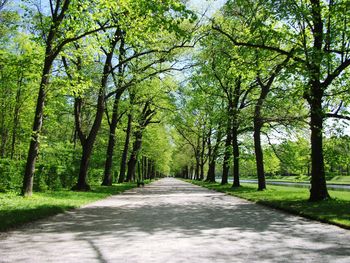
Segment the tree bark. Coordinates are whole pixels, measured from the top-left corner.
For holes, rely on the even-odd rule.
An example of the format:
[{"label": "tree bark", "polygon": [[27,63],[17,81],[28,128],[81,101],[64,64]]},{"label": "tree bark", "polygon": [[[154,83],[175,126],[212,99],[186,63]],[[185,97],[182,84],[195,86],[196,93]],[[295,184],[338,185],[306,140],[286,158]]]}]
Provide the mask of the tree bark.
[{"label": "tree bark", "polygon": [[201,143],[201,147],[200,160],[200,171],[199,180],[204,180],[204,167],[206,162],[205,157],[205,148],[206,144],[205,131],[203,131]]},{"label": "tree bark", "polygon": [[264,171],[263,154],[263,153],[261,145],[261,129],[262,125],[259,120],[254,120],[254,147],[256,159],[256,163],[258,182],[258,190],[262,190],[266,189],[266,184]]},{"label": "tree bark", "polygon": [[118,110],[119,106],[119,101],[122,94],[122,92],[117,92],[115,96],[113,107],[112,117],[110,125],[109,133],[109,137],[106,155],[105,167],[104,172],[104,178],[102,184],[102,185],[107,186],[111,186],[113,181],[112,174],[113,157],[116,138],[116,130],[119,118]]},{"label": "tree bark", "polygon": [[59,27],[65,17],[65,13],[68,9],[70,4],[69,0],[63,2],[61,8],[56,8],[52,17],[52,22],[49,31],[45,40],[46,44],[45,53],[44,63],[39,89],[32,131],[29,149],[28,152],[26,165],[24,173],[22,191],[23,196],[32,196],[33,181],[36,159],[38,154],[39,148],[39,136],[41,131],[43,119],[43,115],[46,96],[46,88],[49,82],[49,76],[54,59],[56,58],[64,45],[56,46],[55,51],[53,48],[53,44]]},{"label": "tree bark", "polygon": [[200,154],[198,153],[197,152],[196,156],[195,160],[196,158],[195,173],[195,180],[200,180],[200,157],[198,155]]},{"label": "tree bark", "polygon": [[313,90],[314,90],[310,105],[311,109],[311,161],[311,178],[310,201],[320,201],[329,198],[329,194],[327,190],[325,175],[324,165],[323,146],[323,118],[322,99],[322,95],[320,95],[320,87],[317,86],[317,84],[312,84],[314,85]]},{"label": "tree bark", "polygon": [[[94,123],[87,138],[83,137],[79,137],[83,148],[80,164],[80,168],[78,180],[77,184],[71,190],[80,191],[89,191],[90,187],[88,184],[87,180],[89,160],[90,160],[94,144],[101,124],[103,116],[104,110],[104,91],[105,85],[100,90]],[[79,133],[83,134],[82,133],[81,129]]]},{"label": "tree bark", "polygon": [[207,180],[205,181],[210,182],[216,183],[214,182],[216,182],[215,177],[216,159],[216,158],[213,158],[209,163],[208,173],[207,176]]},{"label": "tree bark", "polygon": [[[117,85],[117,89],[115,95],[113,106],[111,123],[110,124],[110,130],[108,144],[107,148],[105,166],[104,173],[104,177],[102,185],[107,186],[111,186],[113,178],[112,177],[112,170],[114,150],[116,138],[115,136],[116,132],[117,125],[119,120],[119,116],[118,111],[120,98],[125,90],[125,87],[122,87],[122,81],[124,70],[124,66],[120,65],[118,68],[118,72],[117,79],[115,79],[115,85]],[[125,51],[124,46],[125,44],[124,40],[123,33],[120,33],[120,37],[119,56],[118,61],[123,61],[125,56]]]},{"label": "tree bark", "polygon": [[238,133],[236,125],[235,124],[232,130],[232,137],[233,155],[233,162],[234,160],[233,169],[233,183],[232,187],[240,187],[239,172],[239,157],[240,153],[239,150],[238,137]]},{"label": "tree bark", "polygon": [[[150,180],[154,180],[155,178],[155,164],[153,160],[150,160]],[[187,174],[189,172],[188,168],[187,170]]]},{"label": "tree bark", "polygon": [[254,135],[253,133],[254,141],[254,145],[256,164],[258,183],[258,190],[261,191],[266,189],[266,184],[264,168],[263,153],[261,143],[261,129],[263,126],[263,122],[261,112],[264,102],[270,90],[270,88],[277,73],[276,74],[277,69],[270,77],[266,85],[262,83],[262,82],[259,76],[257,77],[257,81],[259,84],[261,89],[259,98],[255,105],[254,114],[253,124],[254,128]]},{"label": "tree bark", "polygon": [[131,113],[129,114],[128,115],[128,121],[127,126],[126,135],[123,152],[122,155],[120,169],[120,173],[118,181],[118,183],[122,183],[124,182],[126,170],[128,153],[129,148],[130,140],[132,129],[132,123],[133,117]]},{"label": "tree bark", "polygon": [[[35,114],[32,131],[30,143],[24,175],[23,179],[22,194],[24,196],[32,196],[33,181],[36,159],[38,154],[39,148],[39,135],[41,131],[43,119],[43,114],[46,95],[45,89],[49,82],[49,76],[53,60],[50,56],[46,56],[40,85],[39,90],[37,101]],[[46,54],[49,52],[47,50]]]},{"label": "tree bark", "polygon": [[138,154],[142,146],[142,131],[137,131],[135,134],[135,140],[133,145],[133,149],[128,162],[128,169],[127,174],[126,181],[129,182],[133,181],[135,178],[136,165],[138,158]]},{"label": "tree bark", "polygon": [[310,93],[306,96],[310,106],[311,112],[311,168],[311,178],[310,201],[320,201],[329,198],[329,195],[327,189],[325,177],[323,149],[323,130],[322,132],[324,113],[323,115],[322,100],[325,91],[320,82],[323,45],[323,41],[324,37],[323,32],[323,25],[321,9],[321,5],[319,0],[311,0],[311,11],[313,26],[314,26],[313,33],[314,40],[313,44],[313,48],[311,56],[311,61],[309,68],[311,78],[310,81]]},{"label": "tree bark", "polygon": [[20,106],[21,93],[21,89],[22,77],[21,80],[19,82],[19,86],[16,93],[15,107],[14,111],[13,120],[13,126],[11,142],[11,147],[10,158],[12,159],[14,158],[16,142],[17,135],[17,131],[19,127],[20,123],[20,116],[19,116],[21,105]]},{"label": "tree bark", "polygon": [[[220,125],[221,127],[220,123],[218,127],[219,127],[216,138],[216,142],[214,146],[215,147],[210,146],[209,149],[209,167],[206,181],[211,182],[216,182],[215,177],[216,160],[218,155],[218,152],[220,144],[222,137],[222,133],[220,129]],[[211,140],[209,138],[208,145],[211,145]]]},{"label": "tree bark", "polygon": [[142,178],[144,179],[148,179],[147,170],[147,158],[148,157],[144,156],[142,158]]},{"label": "tree bark", "polygon": [[226,136],[224,152],[223,167],[222,177],[221,184],[223,185],[228,183],[229,169],[230,165],[229,164],[232,154],[231,153],[232,133],[232,125],[231,116],[229,116],[229,115],[231,111],[229,109],[228,111],[228,117],[226,131]]},{"label": "tree bark", "polygon": [[87,181],[87,175],[89,164],[91,153],[94,145],[86,141],[82,148],[82,155],[80,163],[80,167],[77,185],[72,188],[72,190],[81,191],[87,191],[91,190],[91,189]]},{"label": "tree bark", "polygon": [[88,168],[89,160],[91,156],[94,144],[99,130],[101,125],[104,113],[105,105],[105,91],[107,87],[108,82],[108,78],[112,67],[112,60],[114,52],[115,47],[119,39],[117,36],[120,33],[118,28],[115,33],[114,38],[111,43],[110,50],[106,57],[101,80],[101,84],[99,89],[98,94],[96,109],[96,113],[93,124],[87,137],[84,136],[81,125],[81,98],[76,98],[78,101],[77,107],[75,111],[75,115],[76,129],[78,133],[83,149],[82,159],[81,159],[79,175],[77,184],[71,190],[82,191],[86,191],[90,189],[90,187],[87,182]]}]

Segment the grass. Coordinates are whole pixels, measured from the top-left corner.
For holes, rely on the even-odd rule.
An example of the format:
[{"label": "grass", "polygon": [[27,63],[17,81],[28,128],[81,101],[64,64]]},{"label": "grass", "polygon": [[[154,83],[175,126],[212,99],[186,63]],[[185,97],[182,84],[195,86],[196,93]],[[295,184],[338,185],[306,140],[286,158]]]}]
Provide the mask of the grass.
[{"label": "grass", "polygon": [[92,191],[88,192],[75,192],[68,190],[41,192],[34,193],[32,197],[28,197],[24,198],[15,193],[0,193],[0,231],[3,232],[20,225],[60,213],[72,209],[77,208],[81,206],[122,192],[129,189],[136,187],[136,183],[124,183],[122,184],[116,184],[110,187],[100,186],[92,186]]},{"label": "grass", "polygon": [[[305,175],[300,175],[298,176],[276,176],[266,177],[266,180],[268,181],[272,181],[291,182],[310,182],[310,177],[309,177]],[[327,183],[336,184],[350,184],[350,176],[336,176],[332,178],[328,180],[327,179]],[[251,179],[256,180],[256,176],[254,177],[243,177],[240,179]]]},{"label": "grass", "polygon": [[252,184],[242,184],[242,187],[232,189],[230,184],[224,185],[217,183],[211,183],[196,181],[188,181],[190,182],[204,187],[249,200],[258,203],[286,211],[295,214],[320,221],[337,225],[345,228],[350,229],[350,192],[338,191],[329,191],[331,199],[320,202],[308,202],[309,193],[309,189],[300,188],[277,186],[268,185],[268,189],[264,191],[257,191],[257,186]]}]

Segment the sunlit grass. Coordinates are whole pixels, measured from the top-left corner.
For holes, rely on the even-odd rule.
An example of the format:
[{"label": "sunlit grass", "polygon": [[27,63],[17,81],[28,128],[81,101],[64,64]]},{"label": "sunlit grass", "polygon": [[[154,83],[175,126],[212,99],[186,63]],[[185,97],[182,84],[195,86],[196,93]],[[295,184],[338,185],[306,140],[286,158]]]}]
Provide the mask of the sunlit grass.
[{"label": "sunlit grass", "polygon": [[24,198],[14,193],[0,193],[0,231],[5,231],[11,228],[34,220],[43,218],[75,208],[107,197],[111,195],[117,194],[129,189],[136,187],[136,183],[125,183],[121,184],[116,184],[110,187],[100,186],[92,186],[92,191],[88,192],[75,192],[68,190],[42,192],[34,193],[32,197],[28,197]]},{"label": "sunlit grass", "polygon": [[189,181],[195,184],[242,198],[262,204],[285,210],[286,211],[321,221],[339,225],[343,227],[350,228],[350,192],[340,191],[329,191],[332,199],[319,202],[308,202],[309,190],[304,188],[288,187],[269,185],[265,191],[257,191],[257,186],[253,184],[242,184],[242,187],[236,188],[232,188],[230,184],[224,185],[217,183],[211,183],[195,181]]}]

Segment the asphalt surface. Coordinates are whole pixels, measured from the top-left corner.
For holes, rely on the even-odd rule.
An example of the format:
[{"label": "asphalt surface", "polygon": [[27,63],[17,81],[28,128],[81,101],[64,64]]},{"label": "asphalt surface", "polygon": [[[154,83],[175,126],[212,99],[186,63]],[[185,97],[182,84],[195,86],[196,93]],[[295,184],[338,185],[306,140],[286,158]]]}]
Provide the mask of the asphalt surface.
[{"label": "asphalt surface", "polygon": [[215,192],[171,178],[166,178],[141,188],[130,190],[124,193],[91,204],[82,208],[32,223],[16,230],[0,235],[0,262],[146,262],[194,262],[198,263],[213,262],[320,262],[350,262],[350,231],[333,226],[301,218],[251,203],[247,201]]}]

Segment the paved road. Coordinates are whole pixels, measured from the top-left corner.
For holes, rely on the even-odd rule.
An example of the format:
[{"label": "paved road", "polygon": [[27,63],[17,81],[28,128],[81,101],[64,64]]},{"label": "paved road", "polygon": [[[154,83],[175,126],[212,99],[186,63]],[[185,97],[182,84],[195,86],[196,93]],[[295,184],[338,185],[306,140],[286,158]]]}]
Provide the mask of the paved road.
[{"label": "paved road", "polygon": [[350,262],[350,231],[333,226],[311,221],[266,208],[237,198],[214,192],[170,178],[158,181],[141,189],[135,189],[92,204],[80,209],[52,217],[32,224],[28,227],[0,235],[0,262],[143,262],[161,263],[172,262],[284,262]]}]

